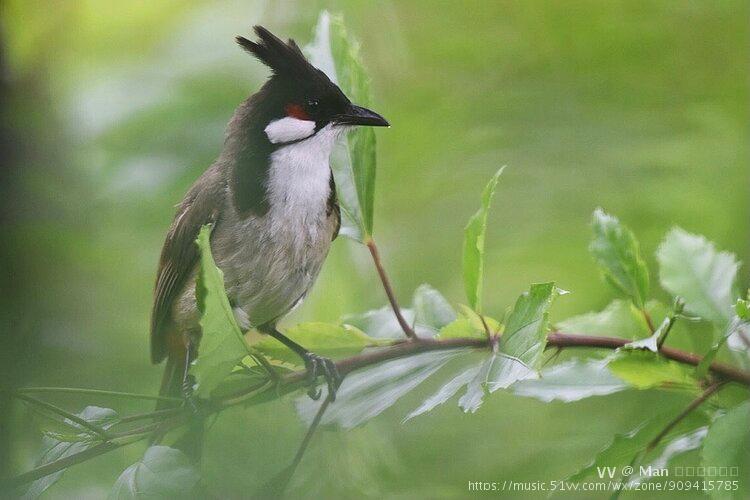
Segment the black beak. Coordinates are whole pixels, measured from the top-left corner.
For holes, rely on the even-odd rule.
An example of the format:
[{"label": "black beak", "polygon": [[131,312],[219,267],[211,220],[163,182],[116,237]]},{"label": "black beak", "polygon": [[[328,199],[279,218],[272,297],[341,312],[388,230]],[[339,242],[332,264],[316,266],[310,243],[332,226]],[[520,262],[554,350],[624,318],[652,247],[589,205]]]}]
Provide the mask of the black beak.
[{"label": "black beak", "polygon": [[351,105],[349,110],[345,113],[337,116],[334,118],[334,122],[339,125],[360,126],[390,126],[389,122],[379,114],[363,107],[355,105]]}]

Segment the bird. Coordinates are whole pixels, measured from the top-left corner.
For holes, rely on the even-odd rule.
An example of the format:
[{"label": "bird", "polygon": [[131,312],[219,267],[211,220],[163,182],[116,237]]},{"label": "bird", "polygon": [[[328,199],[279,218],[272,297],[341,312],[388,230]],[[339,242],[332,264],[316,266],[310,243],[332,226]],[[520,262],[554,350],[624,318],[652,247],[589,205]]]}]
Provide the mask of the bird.
[{"label": "bird", "polygon": [[211,166],[197,179],[178,206],[162,247],[155,284],[150,327],[151,362],[158,364],[167,359],[159,394],[175,397],[188,397],[191,385],[189,367],[200,351],[200,314],[196,301],[195,285],[200,255],[195,241],[202,226],[212,224],[210,247],[216,264],[223,272],[225,290],[238,324],[244,331],[251,329],[272,336],[299,355],[308,371],[310,397],[317,400],[322,392],[314,386],[318,377],[324,376],[331,400],[341,380],[332,360],[316,355],[279,332],[275,324],[303,300],[315,282],[342,221],[329,159],[337,140],[356,126],[389,127],[388,121],[376,112],[354,104],[325,73],[311,64],[292,38],[285,42],[261,26],[255,26],[256,42],[238,35],[235,39],[242,49],[270,68],[271,74],[259,90],[240,103],[228,124],[222,150]]}]

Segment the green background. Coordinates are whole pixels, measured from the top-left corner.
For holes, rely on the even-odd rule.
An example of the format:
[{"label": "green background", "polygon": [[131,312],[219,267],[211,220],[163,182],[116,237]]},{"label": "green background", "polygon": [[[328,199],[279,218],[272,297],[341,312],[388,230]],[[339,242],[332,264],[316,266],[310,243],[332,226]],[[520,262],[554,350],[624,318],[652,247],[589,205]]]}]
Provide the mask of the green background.
[{"label": "green background", "polygon": [[[236,105],[261,85],[268,71],[233,44],[234,34],[250,35],[252,25],[262,23],[276,33],[307,43],[320,8],[343,13],[350,32],[359,38],[375,92],[374,108],[393,124],[379,132],[375,235],[399,297],[406,303],[419,283],[430,283],[454,302],[465,302],[460,272],[463,225],[478,206],[481,188],[500,165],[508,166],[498,186],[488,227],[484,311],[498,317],[531,282],[552,280],[573,293],[555,302],[552,320],[603,307],[612,298],[587,252],[590,213],[601,205],[635,230],[654,276],[653,251],[672,224],[700,233],[747,261],[750,256],[748,140],[748,7],[746,2],[450,1],[329,2],[11,1],[0,6],[6,79],[10,82],[9,118],[18,149],[13,180],[14,218],[6,230],[17,286],[8,318],[24,353],[14,376],[23,385],[79,386],[155,393],[162,368],[149,365],[148,318],[158,253],[177,201],[220,151],[224,127]],[[307,495],[425,498],[468,496],[468,481],[560,480],[588,462],[614,433],[631,430],[647,416],[688,403],[686,394],[630,392],[568,404],[548,404],[500,393],[490,398],[476,415],[465,415],[452,403],[402,425],[401,420],[429,391],[425,386],[365,426],[350,432],[321,431],[299,470],[292,492]],[[304,432],[289,398],[260,407],[225,412],[212,426],[203,459],[206,481],[219,498],[245,496],[287,464]],[[339,238],[307,303],[285,321],[329,320],[386,303],[365,248]],[[106,494],[120,471],[138,459],[144,448],[138,444],[71,469],[47,496],[98,497]],[[40,446],[33,422],[22,407],[14,407],[12,469],[29,469]],[[58,400],[75,411],[93,399],[68,397]],[[133,403],[97,400],[127,412],[145,408]],[[695,465],[695,453],[681,459]]]}]

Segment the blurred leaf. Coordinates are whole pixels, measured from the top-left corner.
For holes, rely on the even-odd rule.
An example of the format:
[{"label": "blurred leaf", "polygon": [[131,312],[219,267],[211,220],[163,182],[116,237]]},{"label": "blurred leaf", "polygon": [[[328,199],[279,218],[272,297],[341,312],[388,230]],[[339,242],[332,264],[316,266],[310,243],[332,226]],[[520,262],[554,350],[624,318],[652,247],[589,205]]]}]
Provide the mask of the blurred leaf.
[{"label": "blurred leaf", "polygon": [[589,250],[596,260],[606,280],[617,290],[630,298],[638,308],[642,308],[647,299],[649,284],[648,270],[645,262],[641,257],[637,240],[631,231],[619,222],[617,218],[607,214],[600,208],[594,211],[592,223],[594,235]]},{"label": "blurred leaf", "polygon": [[655,387],[670,388],[679,388],[698,391],[700,387],[699,382],[694,375],[693,368],[664,358],[657,354],[649,351],[620,349],[608,359],[608,369],[615,375],[629,384],[639,389],[646,389]]},{"label": "blurred leaf", "polygon": [[[628,300],[618,299],[613,301],[603,310],[599,312],[591,312],[569,318],[556,324],[558,330],[569,333],[593,335],[607,335],[630,339],[640,339],[650,335],[650,331],[641,311]],[[656,301],[648,301],[647,310],[652,309]]]},{"label": "blurred leaf", "polygon": [[[456,318],[456,313],[445,298],[436,290],[429,285],[423,284],[415,290],[412,301],[414,307],[401,309],[402,314],[408,323],[414,325],[415,332],[421,337],[434,337],[440,329]],[[346,315],[341,319],[342,323],[351,325],[361,330],[371,337],[377,339],[403,339],[403,332],[395,316],[391,307],[388,305],[378,309],[359,314]]]},{"label": "blurred leaf", "polygon": [[469,319],[463,316],[457,319],[440,330],[439,336],[441,339],[470,337],[477,338],[487,338],[485,330],[479,326],[479,328]]},{"label": "blurred leaf", "polygon": [[[735,313],[741,320],[746,321],[750,321],[750,299],[746,300],[741,299],[737,299],[737,301],[735,304]],[[750,296],[750,291],[748,293]]]},{"label": "blurred leaf", "polygon": [[[487,333],[481,318],[475,311],[461,303],[460,307],[460,316],[452,322],[444,326],[439,333],[439,337],[443,339],[450,338],[487,338]],[[483,316],[484,320],[492,333],[499,332],[502,327],[498,321],[488,316]]]},{"label": "blurred leaf", "polygon": [[412,302],[412,307],[415,315],[414,322],[416,328],[421,327],[431,330],[434,335],[447,325],[457,319],[456,312],[442,294],[428,284],[422,284],[415,291]]},{"label": "blurred leaf", "polygon": [[[645,451],[647,446],[666,426],[675,416],[670,412],[665,412],[641,424],[633,430],[625,434],[616,434],[610,443],[598,453],[592,462],[575,473],[567,480],[579,482],[589,477],[608,480],[618,478],[624,466],[632,463],[636,466],[642,462],[643,456],[636,460],[641,453]],[[692,412],[672,429],[661,441],[660,445],[653,450],[653,454],[663,449],[677,436],[681,437],[687,432],[693,431],[705,425],[707,417],[701,412]]]},{"label": "blurred leaf", "polygon": [[490,180],[483,191],[481,199],[481,207],[469,220],[465,228],[463,251],[463,274],[466,292],[469,304],[475,311],[481,312],[485,237],[489,208],[498,180],[504,169],[502,166]]},{"label": "blurred leaf", "polygon": [[181,498],[190,497],[196,493],[196,488],[200,479],[200,473],[184,453],[176,449],[165,446],[151,446],[146,451],[142,459],[124,470],[115,483],[109,495],[109,500],[169,498]]},{"label": "blurred leaf", "polygon": [[[643,466],[646,470],[662,469],[667,468],[673,459],[682,454],[699,448],[703,442],[707,432],[708,426],[703,426],[695,430],[676,437],[664,447],[660,455],[648,464]],[[652,476],[643,476],[639,474],[632,475],[629,484],[637,484],[649,480]]]},{"label": "blurred leaf", "polygon": [[[392,360],[348,375],[337,392],[336,403],[332,404],[324,415],[321,422],[325,424],[335,423],[346,429],[355,427],[373,418],[392,406],[402,397],[408,393],[445,365],[450,360],[467,351],[461,349],[456,350],[428,352],[405,358]],[[306,395],[296,400],[297,411],[309,425],[317,411],[320,403],[311,400]]]},{"label": "blurred leaf", "polygon": [[[364,313],[345,315],[341,320],[343,324],[352,326],[364,332],[371,337],[377,339],[399,339],[403,338],[403,332],[390,306],[385,306],[379,309],[368,311]],[[413,323],[414,317],[414,312],[410,309],[401,309],[402,314],[408,323]]]},{"label": "blurred leaf", "polygon": [[[709,427],[701,453],[702,465],[708,470],[716,470],[720,467],[731,468],[736,466],[739,470],[739,478],[747,478],[750,474],[750,460],[748,456],[748,444],[750,440],[750,400],[731,409],[715,419]],[[736,491],[732,498],[746,498],[747,485],[741,485],[746,492]],[[727,498],[727,491],[712,492],[712,498]],[[725,474],[719,475],[715,479],[726,479]],[[714,479],[707,472],[706,479]]]},{"label": "blurred leaf", "polygon": [[730,318],[735,299],[733,287],[739,265],[732,253],[718,252],[713,244],[701,236],[689,233],[679,228],[674,228],[667,235],[657,251],[657,257],[660,267],[660,280],[663,287],[673,295],[681,297],[685,300],[687,311],[713,322],[721,328],[725,327]]},{"label": "blurred leaf", "polygon": [[[41,466],[83,451],[100,442],[100,440],[92,436],[89,430],[82,428],[74,422],[66,419],[65,424],[71,427],[81,428],[81,433],[77,437],[76,441],[70,440],[61,441],[52,434],[46,434],[43,440],[43,451],[35,466]],[[113,409],[89,406],[76,415],[106,430],[116,423],[119,419],[118,415]],[[60,479],[66,469],[64,469],[33,481],[23,496],[24,499],[30,499],[37,498],[48,488]]]},{"label": "blurred leaf", "polygon": [[[342,210],[342,225],[340,233],[357,241],[363,242],[372,234],[373,224],[373,208],[376,170],[376,139],[373,127],[356,127],[348,133],[346,146],[337,148],[332,155],[332,167],[336,185],[338,200]],[[311,63],[326,73],[354,103],[370,108],[372,99],[369,79],[360,61],[359,45],[346,31],[342,17],[332,16],[324,10],[319,17],[313,42],[305,48]]]},{"label": "blurred leaf", "polygon": [[195,391],[198,396],[207,397],[233,369],[248,352],[248,347],[235,318],[224,288],[223,273],[216,265],[212,256],[210,245],[211,226],[206,225],[201,228],[197,241],[200,251],[200,267],[196,282],[196,297],[201,314],[200,324],[202,333],[199,355],[192,364],[190,372],[196,379]]},{"label": "blurred leaf", "polygon": [[[287,338],[301,345],[307,349],[319,355],[336,358],[360,353],[365,347],[377,345],[377,341],[353,326],[343,326],[317,322],[309,323],[303,323],[287,329],[284,334]],[[265,335],[260,342],[252,346],[266,356],[274,359],[297,365],[301,363],[300,357],[293,351],[274,338]]]},{"label": "blurred leaf", "polygon": [[569,361],[544,369],[539,379],[531,379],[519,381],[511,386],[512,392],[517,395],[535,398],[545,402],[550,402],[556,400],[566,402],[576,401],[594,396],[607,395],[627,389],[627,385],[606,369],[607,361],[599,360],[586,360],[574,359]]}]

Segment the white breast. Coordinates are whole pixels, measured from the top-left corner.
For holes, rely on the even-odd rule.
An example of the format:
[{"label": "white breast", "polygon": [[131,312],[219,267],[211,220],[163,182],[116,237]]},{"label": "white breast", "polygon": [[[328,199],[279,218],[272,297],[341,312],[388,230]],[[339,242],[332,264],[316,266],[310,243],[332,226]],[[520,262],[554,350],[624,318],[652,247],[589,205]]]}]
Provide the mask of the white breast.
[{"label": "white breast", "polygon": [[267,190],[270,209],[270,218],[278,231],[290,230],[312,236],[309,232],[318,230],[318,225],[324,221],[327,202],[330,192],[330,174],[329,159],[336,139],[341,130],[328,125],[309,138],[280,148],[271,155]]}]

